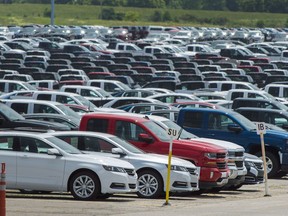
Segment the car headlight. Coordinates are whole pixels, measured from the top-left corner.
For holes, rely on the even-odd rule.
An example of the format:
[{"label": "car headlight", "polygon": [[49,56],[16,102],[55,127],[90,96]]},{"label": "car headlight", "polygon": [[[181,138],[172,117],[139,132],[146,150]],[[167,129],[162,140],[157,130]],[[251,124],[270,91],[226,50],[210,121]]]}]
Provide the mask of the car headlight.
[{"label": "car headlight", "polygon": [[204,154],[207,158],[212,159],[217,159],[217,153],[206,153]]},{"label": "car headlight", "polygon": [[126,172],[124,168],[112,166],[103,165],[103,167],[106,171],[117,172],[125,173]]},{"label": "car headlight", "polygon": [[254,163],[249,161],[245,161],[245,166],[254,167],[255,167],[255,164]]},{"label": "car headlight", "polygon": [[[172,165],[171,166],[171,170],[175,171],[188,172],[187,168],[182,166]],[[168,165],[165,166],[168,167]]]}]

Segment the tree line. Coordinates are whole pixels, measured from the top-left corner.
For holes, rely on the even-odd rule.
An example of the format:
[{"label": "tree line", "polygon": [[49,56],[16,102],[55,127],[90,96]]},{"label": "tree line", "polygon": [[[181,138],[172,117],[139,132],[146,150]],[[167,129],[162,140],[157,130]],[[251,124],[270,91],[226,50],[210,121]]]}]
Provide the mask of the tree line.
[{"label": "tree line", "polygon": [[[253,12],[288,13],[288,0],[55,0],[55,4],[69,4],[92,5],[98,5],[116,7],[133,7],[148,8],[171,9],[176,9],[199,10],[211,10],[243,12]],[[0,3],[31,3],[46,4],[50,4],[51,0],[0,0]]]}]

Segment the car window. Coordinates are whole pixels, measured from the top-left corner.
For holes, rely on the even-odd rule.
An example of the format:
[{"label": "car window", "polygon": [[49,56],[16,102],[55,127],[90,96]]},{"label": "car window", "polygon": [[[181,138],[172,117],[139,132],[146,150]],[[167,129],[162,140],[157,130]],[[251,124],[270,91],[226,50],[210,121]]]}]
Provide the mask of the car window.
[{"label": "car window", "polygon": [[0,142],[0,150],[4,150],[13,151],[13,137],[1,137]]},{"label": "car window", "polygon": [[145,133],[145,130],[144,130],[139,126],[133,123],[124,121],[116,121],[116,128],[115,135],[125,140],[128,140],[139,141],[138,137],[140,133]]},{"label": "car window", "polygon": [[199,112],[185,112],[184,116],[183,120],[184,119],[183,125],[184,127],[193,128],[202,128],[202,125],[203,113]]},{"label": "car window", "polygon": [[51,99],[52,95],[50,94],[40,94],[37,96],[37,100],[46,100],[51,101]]},{"label": "car window", "polygon": [[11,106],[11,108],[17,112],[22,115],[23,114],[27,114],[28,112],[28,104],[22,103],[12,103]]},{"label": "car window", "polygon": [[109,121],[106,119],[89,119],[87,123],[87,131],[91,131],[107,133],[108,131],[108,125]]}]

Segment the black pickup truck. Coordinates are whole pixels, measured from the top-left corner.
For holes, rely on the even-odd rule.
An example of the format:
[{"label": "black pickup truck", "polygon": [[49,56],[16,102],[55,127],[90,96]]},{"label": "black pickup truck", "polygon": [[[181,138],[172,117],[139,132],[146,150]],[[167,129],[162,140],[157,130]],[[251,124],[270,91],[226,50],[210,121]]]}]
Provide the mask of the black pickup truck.
[{"label": "black pickup truck", "polygon": [[0,129],[6,129],[25,128],[38,129],[49,130],[64,131],[69,130],[71,129],[67,126],[63,124],[58,123],[35,120],[26,119],[11,108],[0,102]]}]

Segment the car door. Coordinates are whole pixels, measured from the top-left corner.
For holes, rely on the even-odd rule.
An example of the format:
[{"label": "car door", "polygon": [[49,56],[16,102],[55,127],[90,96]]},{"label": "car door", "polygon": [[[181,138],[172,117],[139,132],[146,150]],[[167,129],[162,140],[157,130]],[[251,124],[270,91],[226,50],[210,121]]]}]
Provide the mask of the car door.
[{"label": "car door", "polygon": [[20,148],[17,154],[17,188],[20,188],[34,190],[57,190],[61,189],[63,179],[65,163],[65,158],[58,156],[52,155],[48,155],[47,150],[53,147],[47,143],[39,139],[32,137],[18,137],[14,136],[14,141],[20,143]]},{"label": "car door", "polygon": [[12,189],[16,187],[17,176],[16,173],[16,151],[12,148],[17,146],[13,145],[13,138],[8,136],[6,138],[6,136],[0,138],[0,161],[1,163],[5,163],[6,169],[6,185],[7,189]]},{"label": "car door", "polygon": [[204,130],[205,128],[205,136],[203,133],[203,137],[209,138],[216,139],[224,140],[240,144],[241,146],[242,139],[246,139],[247,137],[241,133],[246,133],[246,131],[244,130],[240,132],[235,132],[228,129],[228,125],[238,125],[240,128],[241,126],[227,115],[222,113],[210,113],[206,112],[206,117],[208,117],[208,121],[205,121]]}]

